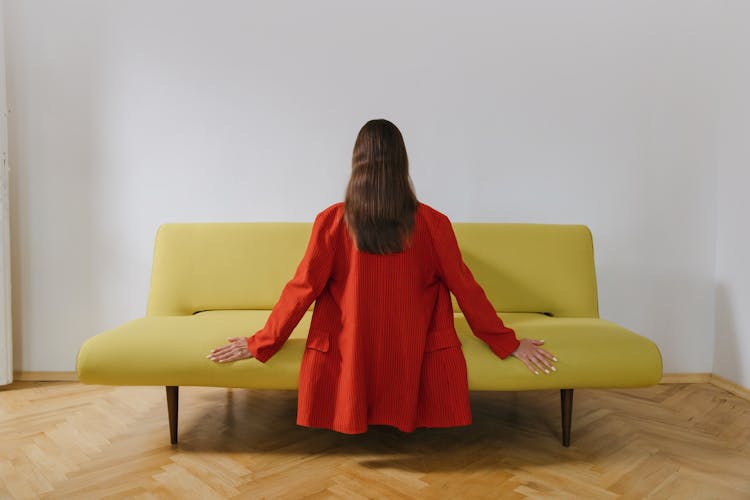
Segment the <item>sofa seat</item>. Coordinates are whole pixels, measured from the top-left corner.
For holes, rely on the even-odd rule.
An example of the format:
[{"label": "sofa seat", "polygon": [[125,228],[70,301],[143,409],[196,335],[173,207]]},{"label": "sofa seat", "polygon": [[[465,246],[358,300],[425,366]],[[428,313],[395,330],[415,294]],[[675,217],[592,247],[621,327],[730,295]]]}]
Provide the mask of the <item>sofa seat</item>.
[{"label": "sofa seat", "polygon": [[[262,328],[271,311],[265,310],[212,310],[185,316],[153,316],[136,319],[92,337],[83,343],[77,356],[76,369],[81,383],[112,385],[199,386],[297,390],[300,364],[312,315],[312,310],[307,312],[281,350],[265,364],[252,360],[220,364],[205,358],[210,349],[225,344],[228,337],[250,335]],[[609,321],[593,318],[561,318],[532,313],[501,313],[504,323],[515,330],[518,337],[545,339],[544,347],[559,358],[553,365],[558,369],[551,375],[535,375],[518,359],[511,357],[501,360],[479,339],[473,335],[462,313],[455,313],[455,324],[467,363],[470,390],[525,390],[575,388],[645,387],[659,383],[662,372],[662,360],[657,346],[650,340]]]}]

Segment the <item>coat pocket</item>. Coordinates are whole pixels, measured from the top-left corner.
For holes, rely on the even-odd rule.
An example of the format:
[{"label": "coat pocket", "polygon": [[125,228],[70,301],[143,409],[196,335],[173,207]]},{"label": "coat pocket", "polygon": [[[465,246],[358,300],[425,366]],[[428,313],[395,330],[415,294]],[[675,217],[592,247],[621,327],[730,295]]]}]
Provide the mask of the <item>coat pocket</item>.
[{"label": "coat pocket", "polygon": [[306,348],[311,349],[317,350],[323,352],[327,352],[329,348],[330,337],[330,333],[326,330],[316,329],[318,328],[313,329],[311,328],[308,333],[306,344]]},{"label": "coat pocket", "polygon": [[439,330],[435,330],[428,332],[426,339],[425,352],[433,351],[444,348],[461,346],[462,344],[457,334],[454,329],[441,329]]}]

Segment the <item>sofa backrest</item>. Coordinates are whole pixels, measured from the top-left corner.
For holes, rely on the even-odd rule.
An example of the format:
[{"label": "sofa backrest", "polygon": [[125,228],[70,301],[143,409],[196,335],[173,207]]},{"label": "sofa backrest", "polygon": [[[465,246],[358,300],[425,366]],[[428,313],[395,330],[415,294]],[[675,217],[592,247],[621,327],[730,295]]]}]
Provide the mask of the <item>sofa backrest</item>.
[{"label": "sofa backrest", "polygon": [[[157,230],[147,311],[147,316],[174,315],[189,315],[199,311],[237,309],[271,310],[303,256],[313,223],[285,222],[164,223]],[[584,225],[516,223],[459,223],[453,225],[464,260],[498,312],[533,312],[565,317],[598,317],[598,304],[591,230]],[[454,297],[454,310],[459,311]]]}]

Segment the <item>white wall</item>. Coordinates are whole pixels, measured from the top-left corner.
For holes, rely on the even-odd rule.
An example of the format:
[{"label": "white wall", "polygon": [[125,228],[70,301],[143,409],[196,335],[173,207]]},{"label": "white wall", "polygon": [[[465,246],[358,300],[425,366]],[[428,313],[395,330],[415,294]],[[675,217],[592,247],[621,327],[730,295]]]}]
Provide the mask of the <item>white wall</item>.
[{"label": "white wall", "polygon": [[750,85],[750,4],[746,2],[735,2],[727,9],[721,27],[721,50],[718,57],[721,80],[720,120],[717,153],[719,170],[717,195],[718,207],[716,278],[716,346],[713,372],[736,382],[745,387],[750,387],[750,236],[748,190],[750,183]]},{"label": "white wall", "polygon": [[714,34],[704,21],[714,4],[697,1],[605,1],[459,2],[440,6],[425,0],[408,3],[390,1],[354,7],[353,2],[37,1],[9,0],[6,7],[12,157],[15,355],[16,370],[73,370],[77,349],[86,338],[145,313],[153,240],[158,224],[171,221],[311,220],[318,210],[342,198],[356,132],[367,119],[385,117],[397,123],[405,137],[418,197],[459,221],[501,221],[587,224],[594,233],[601,315],[655,340],[664,355],[664,372],[710,372],[713,366],[715,233],[716,229],[715,98],[711,61]]}]

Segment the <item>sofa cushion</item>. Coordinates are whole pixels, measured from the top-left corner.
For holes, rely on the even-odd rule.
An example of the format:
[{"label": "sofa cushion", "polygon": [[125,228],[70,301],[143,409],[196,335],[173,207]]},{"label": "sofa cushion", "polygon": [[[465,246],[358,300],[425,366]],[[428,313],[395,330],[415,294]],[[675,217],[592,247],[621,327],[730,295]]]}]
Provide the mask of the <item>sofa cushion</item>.
[{"label": "sofa cushion", "polygon": [[[307,336],[312,312],[308,311],[281,350],[265,364],[252,360],[219,364],[206,358],[212,348],[225,344],[228,337],[250,335],[262,328],[271,311],[265,310],[214,310],[187,316],[153,316],[136,319],[92,337],[83,343],[78,353],[76,369],[81,383],[116,385],[203,386],[297,390],[301,357],[305,347],[326,351],[329,340],[328,335]],[[661,356],[656,345],[648,339],[606,320],[587,318],[559,318],[533,313],[499,313],[505,324],[515,330],[518,337],[545,339],[544,347],[557,356],[556,373],[535,375],[516,357],[500,360],[486,344],[472,334],[463,314],[456,313],[455,322],[461,345],[452,346],[462,349],[467,361],[469,386],[470,390],[521,390],[565,388],[603,388],[648,386],[658,383],[662,372]]]},{"label": "sofa cushion", "polygon": [[522,361],[512,356],[503,361],[496,357],[483,341],[473,335],[463,314],[455,314],[455,323],[467,362],[469,386],[471,390],[533,390],[537,389],[647,387],[659,383],[662,376],[662,358],[657,345],[649,339],[607,320],[588,318],[556,318],[541,314],[499,313],[505,324],[514,329],[518,338],[544,339],[542,347],[556,356],[558,360],[551,363],[558,370],[548,375],[542,372],[538,375],[532,374]]},{"label": "sofa cushion", "polygon": [[[269,310],[273,308],[284,286],[293,275],[303,255],[310,236],[312,223],[277,222],[233,223],[164,223],[157,230],[146,316],[187,315],[206,310]],[[577,224],[500,223],[460,223],[452,223],[465,262],[495,308],[503,311],[521,313],[551,313],[558,317],[599,317],[592,234],[587,226]],[[454,311],[460,313],[454,297]]]}]

